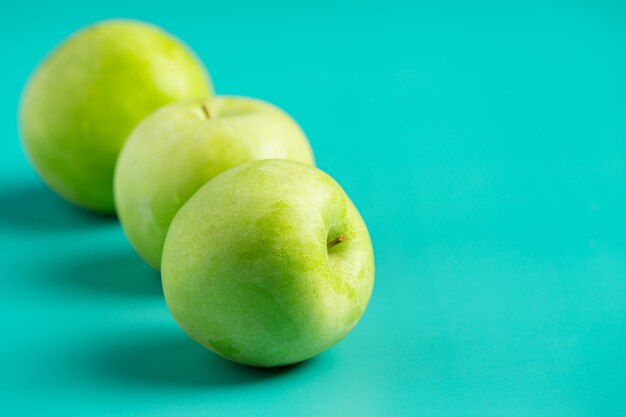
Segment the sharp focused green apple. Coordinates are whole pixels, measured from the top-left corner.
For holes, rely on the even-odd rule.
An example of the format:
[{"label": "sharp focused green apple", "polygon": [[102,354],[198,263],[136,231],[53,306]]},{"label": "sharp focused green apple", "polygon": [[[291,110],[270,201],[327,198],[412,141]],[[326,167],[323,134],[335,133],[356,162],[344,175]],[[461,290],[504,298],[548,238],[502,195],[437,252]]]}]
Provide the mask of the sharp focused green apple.
[{"label": "sharp focused green apple", "polygon": [[285,160],[265,160],[246,163],[225,172],[207,183],[182,207],[173,220],[165,243],[162,266],[164,294],[171,313],[184,330],[200,344],[230,360],[255,366],[278,366],[305,360],[336,344],[353,328],[364,312],[372,291],[374,276],[373,251],[368,231],[356,208],[339,185],[322,171],[304,164]]},{"label": "sharp focused green apple", "polygon": [[155,268],[160,268],[163,245],[170,222],[180,207],[206,182],[227,169],[248,161],[263,159],[287,159],[313,164],[313,156],[307,139],[295,121],[280,109],[263,101],[240,97],[216,97],[207,101],[196,100],[172,104],[158,110],[142,121],[131,134],[120,155],[115,173],[115,197],[118,215],[127,236],[140,255]]},{"label": "sharp focused green apple", "polygon": [[208,97],[213,90],[205,70],[190,50],[175,38],[155,27],[144,23],[118,20],[102,22],[83,30],[72,36],[49,55],[31,76],[23,94],[20,113],[20,122],[24,147],[40,176],[57,193],[78,205],[102,212],[114,212],[113,175],[116,158],[123,143],[132,129],[144,116],[165,104],[183,99]]}]

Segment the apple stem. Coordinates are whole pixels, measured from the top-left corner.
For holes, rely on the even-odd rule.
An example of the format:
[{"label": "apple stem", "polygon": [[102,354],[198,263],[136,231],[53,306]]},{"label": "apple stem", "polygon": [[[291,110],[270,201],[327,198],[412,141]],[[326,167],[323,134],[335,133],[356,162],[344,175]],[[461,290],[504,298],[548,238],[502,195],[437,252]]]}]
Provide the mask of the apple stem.
[{"label": "apple stem", "polygon": [[210,119],[211,117],[208,107],[206,104],[203,104],[201,107],[207,119]]},{"label": "apple stem", "polygon": [[329,249],[334,246],[344,241],[345,239],[346,238],[342,235],[341,235],[336,238],[332,240],[327,243],[327,248]]}]

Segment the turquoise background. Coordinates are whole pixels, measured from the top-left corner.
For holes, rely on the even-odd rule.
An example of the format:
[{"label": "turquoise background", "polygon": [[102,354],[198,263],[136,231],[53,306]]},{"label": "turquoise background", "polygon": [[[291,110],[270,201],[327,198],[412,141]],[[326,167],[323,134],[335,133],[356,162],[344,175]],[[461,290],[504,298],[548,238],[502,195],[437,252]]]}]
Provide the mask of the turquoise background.
[{"label": "turquoise background", "polygon": [[[198,416],[203,415],[340,416],[625,416],[626,410],[626,11],[623,1],[542,1],[511,4],[444,1],[431,6],[398,2],[213,2],[209,1],[137,2],[110,0],[103,2],[9,2],[0,9],[0,335],[0,408],[5,416]],[[289,111],[309,134],[320,167],[337,178],[360,208],[374,239],[377,267],[373,299],[361,323],[342,343],[312,360],[288,369],[260,370],[231,364],[207,352],[184,335],[165,308],[158,277],[133,252],[115,220],[96,217],[68,205],[45,189],[25,160],[19,144],[16,117],[19,96],[28,75],[44,55],[70,33],[87,24],[108,17],[130,17],[154,22],[183,39],[205,60],[219,93],[248,95],[271,101]]]}]

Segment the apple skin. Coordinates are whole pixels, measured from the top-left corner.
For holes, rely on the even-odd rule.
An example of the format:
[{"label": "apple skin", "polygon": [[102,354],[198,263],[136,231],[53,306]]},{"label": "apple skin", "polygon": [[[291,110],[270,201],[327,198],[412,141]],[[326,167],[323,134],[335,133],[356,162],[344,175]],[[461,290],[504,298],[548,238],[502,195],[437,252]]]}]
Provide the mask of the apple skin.
[{"label": "apple skin", "polygon": [[246,163],[226,171],[203,186],[180,210],[174,218],[165,243],[162,267],[163,288],[167,304],[175,320],[193,339],[210,350],[232,361],[255,366],[279,366],[303,361],[331,347],[347,335],[360,319],[369,301],[374,282],[374,264],[372,244],[365,224],[354,205],[339,185],[322,171],[304,164],[285,160],[265,160]]},{"label": "apple skin", "polygon": [[74,34],[48,55],[31,76],[23,93],[20,109],[20,124],[23,146],[37,172],[49,187],[66,199],[82,207],[105,213],[114,213],[113,188],[113,172],[118,153],[131,130],[145,116],[165,104],[184,99],[209,97],[212,93],[212,84],[202,65],[191,51],[174,37],[151,25],[135,21],[113,20],[98,23]]},{"label": "apple skin", "polygon": [[115,197],[118,215],[124,230],[131,243],[140,255],[154,268],[160,269],[163,244],[171,221],[178,210],[202,185],[223,171],[245,162],[262,159],[288,159],[310,164],[314,163],[313,155],[307,138],[296,122],[284,112],[271,104],[259,100],[241,97],[218,96],[210,100],[192,100],[168,105],[156,111],[141,122],[131,134],[120,155],[115,174]]}]

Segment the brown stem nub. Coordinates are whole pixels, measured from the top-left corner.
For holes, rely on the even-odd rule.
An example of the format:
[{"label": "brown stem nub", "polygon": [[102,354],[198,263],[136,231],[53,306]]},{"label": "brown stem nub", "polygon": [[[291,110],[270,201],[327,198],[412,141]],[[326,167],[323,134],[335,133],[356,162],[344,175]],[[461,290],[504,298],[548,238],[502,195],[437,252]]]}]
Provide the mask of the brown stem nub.
[{"label": "brown stem nub", "polygon": [[209,118],[210,120],[211,116],[208,107],[206,104],[203,104],[201,107],[203,112],[208,120]]},{"label": "brown stem nub", "polygon": [[341,235],[336,238],[332,240],[327,243],[327,248],[329,249],[334,246],[344,241],[345,239],[346,238],[342,235]]}]

